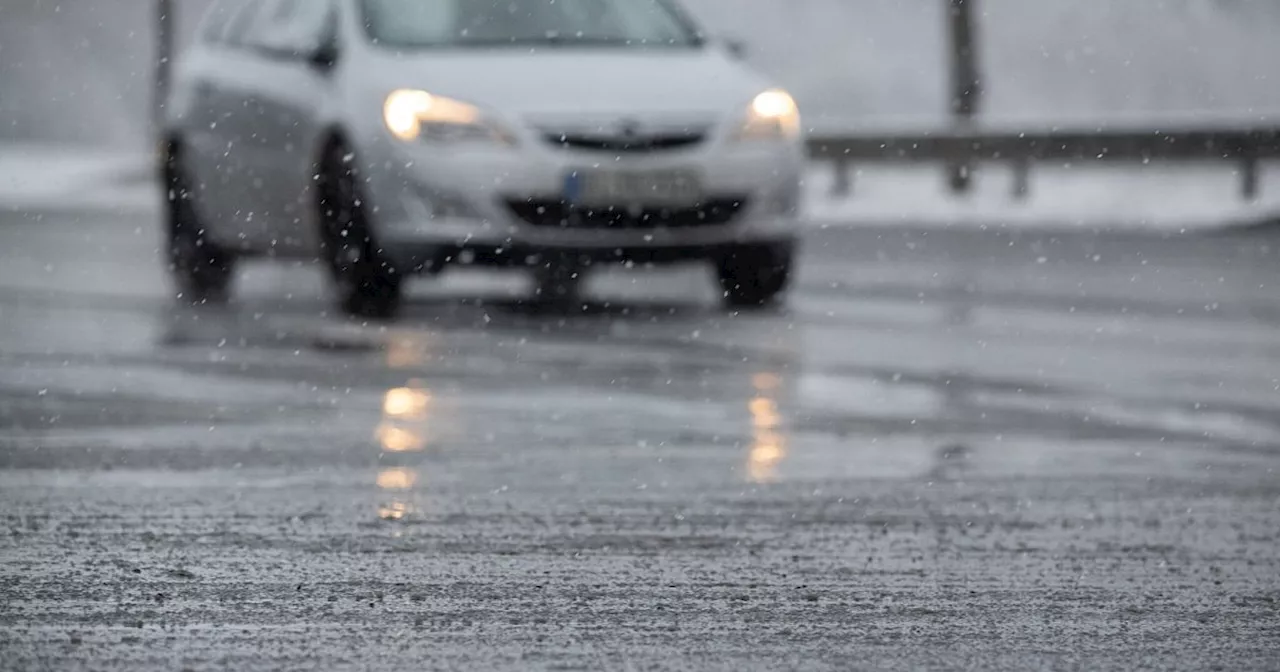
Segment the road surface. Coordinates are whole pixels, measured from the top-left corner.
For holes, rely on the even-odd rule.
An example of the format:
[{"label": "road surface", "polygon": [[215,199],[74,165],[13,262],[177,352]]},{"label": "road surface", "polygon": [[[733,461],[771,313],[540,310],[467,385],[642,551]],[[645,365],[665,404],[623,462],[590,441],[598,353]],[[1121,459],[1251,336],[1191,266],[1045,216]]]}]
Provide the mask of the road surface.
[{"label": "road surface", "polygon": [[390,326],[350,324],[332,313],[317,269],[256,265],[245,269],[233,304],[192,308],[172,299],[157,259],[153,218],[112,212],[6,213],[0,221],[0,668],[17,670],[518,669],[1276,669],[1280,652],[1280,238],[1263,234],[1167,237],[827,230],[809,236],[800,279],[786,308],[733,315],[720,310],[704,272],[610,272],[594,279],[584,308],[564,311],[524,306],[522,278],[462,273],[418,287],[404,317]]}]

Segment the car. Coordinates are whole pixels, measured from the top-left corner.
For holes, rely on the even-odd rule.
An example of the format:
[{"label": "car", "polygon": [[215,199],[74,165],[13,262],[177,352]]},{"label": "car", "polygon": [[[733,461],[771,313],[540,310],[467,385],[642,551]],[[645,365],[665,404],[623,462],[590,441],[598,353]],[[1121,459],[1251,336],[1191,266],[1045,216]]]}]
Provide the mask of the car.
[{"label": "car", "polygon": [[797,210],[805,152],[800,110],[791,95],[748,67],[731,41],[708,37],[686,10],[669,0],[215,0],[205,14],[194,42],[175,63],[161,121],[168,260],[181,295],[195,302],[227,297],[238,260],[250,257],[318,260],[328,269],[342,310],[366,318],[392,317],[408,279],[462,265],[528,269],[542,298],[574,297],[579,281],[593,266],[710,262],[730,307],[760,306],[776,301],[787,287],[798,242]]}]

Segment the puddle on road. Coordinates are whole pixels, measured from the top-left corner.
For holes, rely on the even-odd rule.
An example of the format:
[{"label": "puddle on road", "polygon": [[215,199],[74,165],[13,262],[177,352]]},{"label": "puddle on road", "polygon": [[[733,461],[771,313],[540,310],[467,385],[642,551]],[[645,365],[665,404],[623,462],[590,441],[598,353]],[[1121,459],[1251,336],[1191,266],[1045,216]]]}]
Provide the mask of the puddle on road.
[{"label": "puddle on road", "polygon": [[859,415],[889,418],[923,419],[938,416],[945,407],[946,399],[936,388],[912,383],[884,381],[871,377],[832,376],[820,373],[806,373],[800,377],[797,388],[798,403],[807,409],[846,412]]},{"label": "puddle on road", "polygon": [[1222,451],[1215,446],[1188,442],[1114,440],[1110,441],[1055,440],[1033,435],[988,435],[951,439],[939,436],[852,437],[839,440],[816,434],[791,434],[786,459],[774,465],[769,483],[786,484],[876,480],[904,480],[934,482],[1020,478],[1039,479],[1149,477],[1192,479],[1211,476],[1212,472],[1280,468],[1280,454],[1242,454]]},{"label": "puddle on road", "polygon": [[1170,403],[1160,405],[1112,399],[1096,400],[1090,397],[1072,396],[1016,395],[980,391],[970,396],[969,401],[985,408],[1026,410],[1049,416],[1074,415],[1083,421],[1105,426],[1124,427],[1147,431],[1162,438],[1173,436],[1188,440],[1227,441],[1280,447],[1280,425],[1258,421],[1221,411],[1202,411]]}]

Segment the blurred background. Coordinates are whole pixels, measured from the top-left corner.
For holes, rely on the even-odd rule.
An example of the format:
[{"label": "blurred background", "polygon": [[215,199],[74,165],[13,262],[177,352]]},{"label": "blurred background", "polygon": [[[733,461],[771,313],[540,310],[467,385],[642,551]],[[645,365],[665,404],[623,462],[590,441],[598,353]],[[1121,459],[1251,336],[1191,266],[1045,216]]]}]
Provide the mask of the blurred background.
[{"label": "blurred background", "polygon": [[[986,88],[981,118],[988,123],[1064,123],[1213,116],[1238,119],[1280,112],[1280,78],[1274,69],[1280,61],[1280,4],[1272,0],[1092,0],[1085,2],[987,0],[979,6],[978,26]],[[776,76],[797,95],[811,125],[819,129],[848,130],[860,123],[918,126],[942,125],[947,114],[945,4],[937,0],[689,0],[708,29],[747,41],[752,63]],[[146,0],[7,0],[0,4],[0,139],[130,146],[145,140],[153,50],[152,3]],[[206,0],[178,0],[181,33],[189,33]]]},{"label": "blurred background", "polygon": [[[295,662],[326,670],[371,660],[369,669],[418,669],[440,660],[453,669],[610,669],[632,655],[695,657],[672,669],[749,669],[805,663],[892,669],[1276,669],[1280,650],[1280,100],[1280,0],[965,0],[974,13],[981,89],[975,132],[953,123],[949,0],[684,0],[711,32],[745,42],[749,60],[796,94],[812,134],[801,221],[802,254],[787,302],[759,311],[726,311],[705,267],[594,269],[583,302],[560,310],[529,304],[527,278],[461,269],[420,285],[393,324],[343,319],[319,268],[307,263],[244,264],[231,302],[195,306],[170,283],[151,125],[157,0],[0,0],[0,669],[259,669]],[[208,0],[177,0],[179,48]]]}]

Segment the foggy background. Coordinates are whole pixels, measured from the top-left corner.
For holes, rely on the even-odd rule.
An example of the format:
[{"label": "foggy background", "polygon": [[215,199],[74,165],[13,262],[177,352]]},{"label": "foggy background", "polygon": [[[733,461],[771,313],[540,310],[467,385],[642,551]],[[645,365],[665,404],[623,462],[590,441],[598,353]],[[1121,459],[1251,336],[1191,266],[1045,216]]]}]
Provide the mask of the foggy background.
[{"label": "foggy background", "polygon": [[[980,3],[980,33],[988,91],[981,117],[988,123],[1060,123],[1210,115],[1238,119],[1280,113],[1280,87],[1272,73],[1280,57],[1280,1],[1263,0],[986,0]],[[938,125],[945,120],[944,0],[686,0],[708,29],[747,40],[754,62],[796,93],[812,125],[821,128],[847,128],[857,124]],[[148,120],[152,5],[151,0],[4,0],[0,5],[0,140],[57,141],[123,146],[144,142]],[[179,0],[183,25],[188,32],[208,0]]]}]

